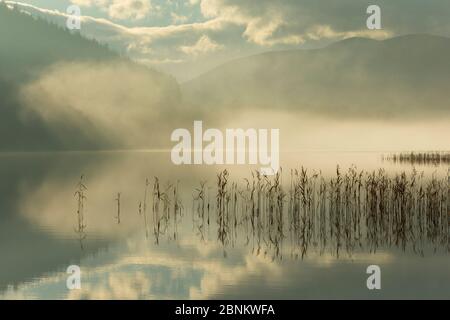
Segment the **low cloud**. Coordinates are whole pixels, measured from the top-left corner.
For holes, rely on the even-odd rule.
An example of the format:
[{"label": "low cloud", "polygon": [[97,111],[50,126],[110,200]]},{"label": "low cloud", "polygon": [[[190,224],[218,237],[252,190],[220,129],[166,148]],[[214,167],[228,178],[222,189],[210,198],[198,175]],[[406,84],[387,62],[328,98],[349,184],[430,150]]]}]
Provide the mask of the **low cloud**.
[{"label": "low cloud", "polygon": [[180,49],[183,52],[189,55],[197,56],[198,55],[216,51],[222,48],[223,48],[223,46],[213,41],[207,36],[203,35],[194,45],[190,46],[181,46]]}]

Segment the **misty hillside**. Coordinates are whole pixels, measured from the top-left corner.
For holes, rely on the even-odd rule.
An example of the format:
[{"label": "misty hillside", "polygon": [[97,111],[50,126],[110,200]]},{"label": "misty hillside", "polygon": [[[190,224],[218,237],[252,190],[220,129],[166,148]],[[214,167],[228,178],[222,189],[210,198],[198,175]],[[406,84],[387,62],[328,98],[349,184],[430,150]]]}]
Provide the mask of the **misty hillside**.
[{"label": "misty hillside", "polygon": [[[139,109],[139,119],[162,105],[169,109],[178,104],[179,94],[178,85],[174,79],[123,58],[103,45],[57,26],[49,22],[9,8],[0,2],[0,111],[3,115],[0,119],[0,150],[17,151],[28,150],[73,150],[123,147],[123,141],[119,141],[110,131],[110,126],[103,125],[97,121],[100,114],[110,118],[119,117],[118,125],[125,119],[121,115],[125,109],[132,114],[135,105]],[[97,110],[101,104],[104,110]]]},{"label": "misty hillside", "polygon": [[333,116],[344,116],[397,117],[449,115],[450,87],[450,39],[442,37],[423,35],[411,35],[380,41],[357,38],[348,39],[321,49],[271,52],[229,62],[183,85],[183,91],[189,103],[207,108],[269,108],[282,110],[321,113]]}]

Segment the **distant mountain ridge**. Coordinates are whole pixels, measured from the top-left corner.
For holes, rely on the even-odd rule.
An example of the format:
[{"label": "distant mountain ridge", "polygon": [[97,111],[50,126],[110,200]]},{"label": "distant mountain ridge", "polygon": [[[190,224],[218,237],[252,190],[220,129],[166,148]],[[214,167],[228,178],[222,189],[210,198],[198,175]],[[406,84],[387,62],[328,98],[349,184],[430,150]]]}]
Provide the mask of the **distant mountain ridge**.
[{"label": "distant mountain ridge", "polygon": [[332,116],[363,116],[383,118],[393,116],[432,116],[449,115],[450,87],[450,38],[426,35],[408,35],[381,41],[358,38],[353,38],[341,41],[320,49],[279,51],[266,53],[231,61],[203,75],[184,84],[182,88],[187,102],[192,105],[198,105],[211,108],[265,108],[326,114]]}]

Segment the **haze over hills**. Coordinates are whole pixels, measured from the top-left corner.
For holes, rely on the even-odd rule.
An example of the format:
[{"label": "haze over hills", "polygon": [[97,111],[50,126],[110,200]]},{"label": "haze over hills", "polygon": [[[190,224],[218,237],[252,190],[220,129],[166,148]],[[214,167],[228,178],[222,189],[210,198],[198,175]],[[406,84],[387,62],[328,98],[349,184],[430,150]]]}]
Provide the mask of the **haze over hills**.
[{"label": "haze over hills", "polygon": [[[0,150],[8,151],[51,150],[78,150],[112,148],[121,148],[129,145],[129,136],[133,134],[129,127],[139,128],[139,121],[147,120],[146,126],[150,123],[160,121],[157,115],[179,105],[179,90],[177,82],[171,77],[142,66],[122,57],[95,41],[84,38],[77,33],[72,33],[45,20],[10,9],[0,2],[0,111],[2,115],[0,122]],[[130,131],[127,137],[123,136],[123,131]],[[160,111],[161,105],[165,106],[166,110]]]},{"label": "haze over hills", "polygon": [[[145,67],[115,53],[105,46],[43,20],[0,5],[0,112],[0,151],[81,150],[143,148],[166,148],[171,146],[170,133],[176,128],[192,127],[192,120],[205,120],[209,126],[255,127],[261,125],[268,127],[273,125],[309,140],[306,132],[330,126],[329,118],[334,122],[346,119],[349,123],[347,128],[336,127],[336,131],[343,131],[350,147],[362,128],[367,129],[369,121],[389,118],[400,119],[435,119],[446,120],[450,115],[449,101],[450,95],[450,38],[425,35],[410,35],[379,41],[357,38],[348,39],[320,49],[270,52],[232,61],[180,86],[172,77]],[[409,123],[406,133],[421,131],[423,146],[429,142],[423,134],[429,127],[436,128],[436,122],[431,120],[421,129]],[[324,146],[335,145],[334,138],[323,133]],[[370,134],[388,132],[378,122]],[[295,148],[299,143],[299,139],[290,139]],[[298,121],[300,112],[302,117],[301,132]],[[397,134],[396,124],[389,135]],[[360,145],[365,145],[367,140],[361,139]],[[302,116],[313,114],[314,119]],[[274,123],[275,112],[279,123]],[[381,146],[385,138],[379,137]]]},{"label": "haze over hills", "polygon": [[188,104],[215,110],[219,109],[266,108],[289,111],[299,111],[325,115],[331,117],[361,117],[376,118],[399,117],[435,117],[450,114],[450,65],[447,60],[450,55],[450,39],[431,35],[409,35],[381,41],[358,38],[347,39],[324,48],[311,50],[296,50],[266,53],[229,62],[183,85],[183,93]]}]

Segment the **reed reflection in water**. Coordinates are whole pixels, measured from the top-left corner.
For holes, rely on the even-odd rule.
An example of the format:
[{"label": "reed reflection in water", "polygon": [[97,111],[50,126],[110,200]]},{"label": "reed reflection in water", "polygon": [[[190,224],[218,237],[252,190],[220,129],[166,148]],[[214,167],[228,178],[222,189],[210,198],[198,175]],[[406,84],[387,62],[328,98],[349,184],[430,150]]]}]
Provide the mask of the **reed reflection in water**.
[{"label": "reed reflection in water", "polygon": [[[338,258],[343,253],[351,256],[355,250],[375,253],[377,249],[396,247],[404,250],[411,249],[415,254],[424,255],[424,248],[431,245],[434,251],[441,250],[449,253],[449,194],[448,177],[427,176],[415,170],[390,175],[383,169],[370,172],[351,167],[344,173],[338,166],[334,176],[326,178],[319,172],[310,172],[305,168],[291,170],[287,181],[283,181],[283,171],[272,177],[262,175],[255,171],[248,180],[232,181],[228,169],[217,173],[215,186],[203,180],[192,192],[192,210],[187,210],[180,195],[179,184],[167,183],[163,188],[156,176],[153,183],[151,221],[155,243],[159,244],[162,237],[167,236],[167,240],[176,240],[178,236],[178,227],[184,215],[190,214],[192,219],[192,230],[203,242],[211,232],[215,232],[215,238],[222,246],[224,255],[241,240],[255,254],[270,255],[272,259],[283,259],[282,245],[287,242],[291,258],[304,258],[310,250],[320,254],[331,254]],[[139,214],[143,216],[145,233],[148,239],[147,196],[150,183],[147,178],[145,187],[143,205],[139,203]]]}]

